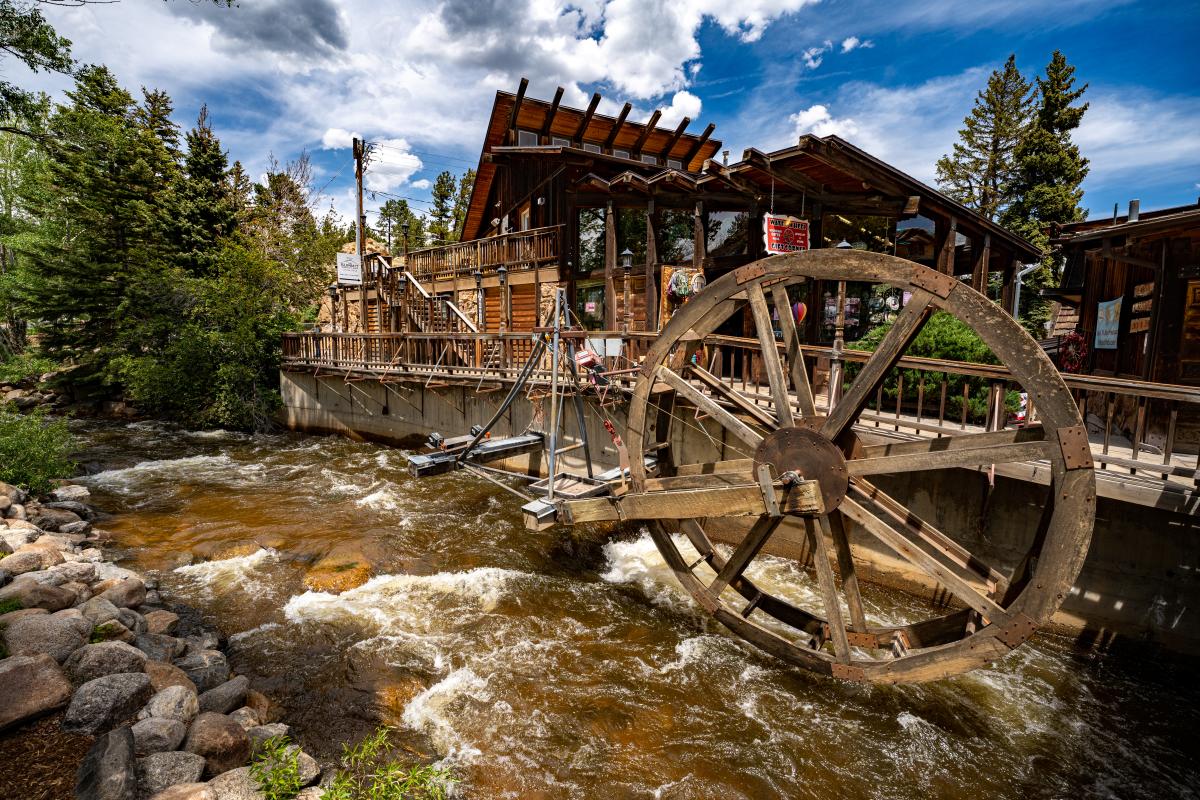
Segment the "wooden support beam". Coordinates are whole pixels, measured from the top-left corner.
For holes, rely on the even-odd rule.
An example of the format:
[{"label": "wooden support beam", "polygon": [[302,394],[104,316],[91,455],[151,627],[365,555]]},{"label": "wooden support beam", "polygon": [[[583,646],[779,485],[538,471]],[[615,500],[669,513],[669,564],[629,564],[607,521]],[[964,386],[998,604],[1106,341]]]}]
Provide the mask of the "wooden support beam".
[{"label": "wooden support beam", "polygon": [[690,164],[700,152],[703,147],[708,140],[715,129],[715,124],[709,123],[706,127],[699,138],[690,149],[684,159],[682,160],[683,168],[690,171]]},{"label": "wooden support beam", "polygon": [[[730,486],[716,480],[713,485],[702,488],[671,491],[632,493],[617,497],[590,498],[564,501],[560,506],[560,520],[572,524],[596,521],[671,519],[697,519],[709,517],[756,516],[764,514],[766,509],[761,487],[757,483],[741,486]],[[785,487],[780,483],[773,486],[782,513],[808,515],[824,513],[818,481],[804,481]]]},{"label": "wooden support beam", "polygon": [[611,149],[632,108],[631,104],[627,102],[623,107],[612,127],[604,143],[604,149]]},{"label": "wooden support beam", "polygon": [[647,139],[653,132],[662,114],[661,109],[656,109],[653,113],[631,149],[631,156],[635,158],[639,157]]},{"label": "wooden support beam", "polygon": [[662,381],[706,414],[714,419],[732,435],[751,448],[757,448],[764,438],[731,413],[719,405],[712,399],[693,386],[683,377],[664,366],[660,366],[655,373],[657,379]]},{"label": "wooden support beam", "polygon": [[937,254],[937,268],[939,272],[950,275],[954,275],[957,232],[957,217],[951,216],[943,231],[943,237],[939,243],[939,250]]},{"label": "wooden support beam", "polygon": [[689,117],[684,117],[679,124],[664,148],[661,152],[662,157],[665,159],[670,157],[670,152],[678,141],[682,136],[691,121]]},{"label": "wooden support beam", "polygon": [[547,113],[540,135],[544,139],[550,135],[553,122],[558,112],[562,97],[565,91],[563,87],[559,86],[556,91],[552,101],[551,106]]},{"label": "wooden support beam", "polygon": [[511,143],[516,144],[516,139],[515,130],[519,113],[522,106],[527,88],[529,84],[529,80],[523,77],[520,82],[513,108],[510,117],[508,127],[508,138]]},{"label": "wooden support beam", "polygon": [[976,239],[975,243],[979,244],[979,249],[976,255],[972,273],[972,286],[975,290],[986,294],[991,254],[991,234],[984,234],[982,240]]},{"label": "wooden support beam", "polygon": [[732,169],[710,158],[703,163],[702,170],[706,175],[722,181],[732,187],[753,197],[759,197],[762,193],[761,187],[737,176]]},{"label": "wooden support beam", "polygon": [[601,100],[601,95],[598,93],[594,93],[582,119],[573,137],[573,140],[582,144],[584,138],[588,127]]},{"label": "wooden support beam", "polygon": [[647,202],[646,249],[646,258],[644,268],[644,290],[645,312],[644,331],[656,331],[659,296],[656,273],[657,255],[657,237],[658,219],[654,200],[652,196]]},{"label": "wooden support beam", "polygon": [[605,329],[610,331],[616,329],[616,293],[615,280],[617,264],[617,240],[615,210],[611,200],[606,203],[605,226],[605,263],[604,267],[605,281]]}]

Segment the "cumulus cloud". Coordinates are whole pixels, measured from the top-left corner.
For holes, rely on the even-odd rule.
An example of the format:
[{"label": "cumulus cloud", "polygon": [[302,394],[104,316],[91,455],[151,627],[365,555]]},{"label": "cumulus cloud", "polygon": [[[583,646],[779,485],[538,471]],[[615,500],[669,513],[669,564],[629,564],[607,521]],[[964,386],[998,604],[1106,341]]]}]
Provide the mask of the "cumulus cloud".
[{"label": "cumulus cloud", "polygon": [[216,32],[213,43],[225,50],[256,48],[276,53],[304,56],[322,55],[345,50],[349,43],[349,36],[341,13],[334,0],[259,0],[232,8],[208,2],[173,2],[166,5],[176,15],[212,26]]},{"label": "cumulus cloud", "polygon": [[847,53],[860,48],[866,49],[874,47],[874,43],[869,40],[862,40],[856,36],[850,36],[842,40],[841,45],[841,53]]},{"label": "cumulus cloud", "polygon": [[816,69],[822,64],[824,55],[832,50],[833,46],[831,41],[826,40],[822,45],[810,47],[804,50],[802,54],[802,58],[806,66],[810,69]]},{"label": "cumulus cloud", "polygon": [[391,138],[374,142],[364,177],[364,184],[367,189],[377,191],[389,191],[408,183],[410,177],[424,167],[421,159],[412,152],[409,144],[405,139]]},{"label": "cumulus cloud", "polygon": [[353,139],[362,137],[356,132],[352,132],[339,128],[328,128],[322,136],[322,145],[323,149],[339,149],[352,147],[353,143]]},{"label": "cumulus cloud", "polygon": [[419,179],[411,182],[411,186],[416,189],[423,190],[429,189],[432,185],[429,179]]},{"label": "cumulus cloud", "polygon": [[676,125],[685,117],[695,120],[699,117],[702,107],[702,103],[699,97],[687,91],[679,91],[673,95],[670,105],[661,108],[662,115],[658,124],[664,127],[672,127]]},{"label": "cumulus cloud", "polygon": [[789,120],[795,125],[794,133],[796,138],[802,135],[809,134],[820,136],[836,135],[843,138],[852,139],[858,132],[858,127],[854,120],[850,118],[835,119],[825,105],[817,104],[789,116]]}]

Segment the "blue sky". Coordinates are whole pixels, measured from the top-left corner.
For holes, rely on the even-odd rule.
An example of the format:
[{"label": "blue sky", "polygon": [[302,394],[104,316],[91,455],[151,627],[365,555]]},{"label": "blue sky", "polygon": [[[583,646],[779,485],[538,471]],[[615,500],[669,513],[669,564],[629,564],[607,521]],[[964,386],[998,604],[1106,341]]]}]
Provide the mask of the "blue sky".
[{"label": "blue sky", "polygon": [[[628,99],[639,119],[662,107],[665,126],[688,114],[696,131],[711,120],[735,161],[745,147],[787,147],[800,133],[837,133],[923,180],[932,182],[934,161],[947,150],[988,73],[1013,52],[1026,75],[1039,73],[1056,47],[1076,66],[1091,105],[1076,139],[1092,162],[1083,205],[1100,216],[1136,197],[1145,209],[1195,202],[1200,191],[1200,1],[1054,0],[880,2],[871,0],[457,0],[400,3],[363,0],[242,0],[236,9],[222,9],[189,0],[126,0],[77,8],[44,7],[44,12],[74,44],[79,60],[108,63],[127,87],[158,86],[176,98],[178,122],[187,127],[204,102],[229,153],[259,175],[272,155],[283,161],[307,150],[318,172],[319,203],[349,215],[352,205],[351,133],[383,143],[367,184],[425,207],[429,183],[443,168],[458,173],[475,164],[494,91],[514,89],[522,75],[532,79],[530,94],[547,98],[562,84],[569,104],[584,105],[592,90],[604,94],[603,110],[614,111]],[[60,93],[62,78],[26,75],[8,61],[1,68],[15,79]]]}]

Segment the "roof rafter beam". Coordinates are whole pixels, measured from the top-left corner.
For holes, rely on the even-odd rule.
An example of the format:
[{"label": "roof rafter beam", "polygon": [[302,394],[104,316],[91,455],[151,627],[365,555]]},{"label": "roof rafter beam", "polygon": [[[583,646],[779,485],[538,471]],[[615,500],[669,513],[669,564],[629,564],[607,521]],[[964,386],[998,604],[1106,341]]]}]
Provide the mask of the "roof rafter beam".
[{"label": "roof rafter beam", "polygon": [[604,149],[611,149],[632,108],[631,104],[627,102],[623,107],[607,137],[604,143]]},{"label": "roof rafter beam", "polygon": [[690,118],[685,116],[679,124],[661,153],[664,158],[670,158],[670,153],[687,128],[691,121]]},{"label": "roof rafter beam", "polygon": [[551,127],[558,112],[561,100],[565,91],[563,87],[559,86],[556,91],[549,110],[548,111],[540,134],[542,138],[548,137],[551,132]]},{"label": "roof rafter beam", "polygon": [[588,127],[601,100],[601,95],[598,93],[594,93],[584,115],[582,120],[573,137],[575,141],[582,142]]},{"label": "roof rafter beam", "polygon": [[799,146],[813,157],[861,181],[866,189],[873,188],[895,196],[908,196],[910,191],[877,172],[871,171],[817,137],[807,135],[800,138]]},{"label": "roof rafter beam", "polygon": [[[508,129],[510,132],[515,130],[518,116],[524,100],[525,94],[529,84],[529,80],[523,77],[520,82],[514,105],[510,115]],[[515,134],[511,136],[515,141]]]},{"label": "roof rafter beam", "polygon": [[754,148],[749,148],[743,154],[743,160],[758,169],[771,175],[780,182],[796,190],[815,194],[820,196],[825,194],[824,185],[814,179],[795,169],[775,164],[769,156]]},{"label": "roof rafter beam", "polygon": [[744,193],[759,198],[763,193],[760,187],[735,175],[732,169],[717,162],[711,158],[705,160],[701,171],[706,175],[722,181]]},{"label": "roof rafter beam", "polygon": [[714,131],[716,126],[712,123],[709,123],[704,130],[699,138],[688,152],[682,162],[685,170],[692,160],[697,156]]},{"label": "roof rafter beam", "polygon": [[661,109],[656,109],[647,122],[642,132],[631,149],[631,155],[635,158],[639,156],[645,143],[655,128],[662,114]]}]

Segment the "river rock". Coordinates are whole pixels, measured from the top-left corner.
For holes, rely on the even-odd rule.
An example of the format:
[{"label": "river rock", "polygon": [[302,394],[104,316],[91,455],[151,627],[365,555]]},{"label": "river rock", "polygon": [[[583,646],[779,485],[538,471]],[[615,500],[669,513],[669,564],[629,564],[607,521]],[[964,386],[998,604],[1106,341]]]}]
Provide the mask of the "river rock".
[{"label": "river rock", "polygon": [[0,495],[0,519],[3,519],[4,514],[12,505],[12,500],[5,495]]},{"label": "river rock", "polygon": [[199,707],[201,712],[213,712],[221,714],[227,714],[243,705],[249,685],[249,679],[244,676],[238,676],[201,694],[199,698]]},{"label": "river rock", "polygon": [[58,531],[61,525],[81,521],[82,517],[70,510],[41,506],[28,513],[28,521],[45,531]]},{"label": "river rock", "polygon": [[257,690],[252,689],[247,692],[245,705],[255,711],[261,724],[265,724],[271,720],[272,710],[271,702],[266,696]]},{"label": "river rock", "polygon": [[272,723],[270,724],[262,725],[248,729],[246,733],[250,740],[253,752],[257,753],[265,741],[271,738],[288,736],[290,731],[290,727],[282,723]]},{"label": "river rock", "polygon": [[304,582],[311,590],[336,594],[362,585],[371,578],[371,565],[362,552],[355,551],[337,551],[327,554],[310,567],[306,572]]},{"label": "river rock", "polygon": [[144,601],[146,592],[144,584],[139,578],[127,578],[106,589],[98,594],[120,608],[140,606]]},{"label": "river rock", "polygon": [[21,603],[23,608],[43,608],[53,612],[70,607],[75,599],[74,593],[56,586],[42,583],[35,580],[15,580],[11,583],[0,589],[0,603],[9,600],[16,600]]},{"label": "river rock", "polygon": [[44,615],[50,613],[45,609],[35,608],[29,609],[21,609],[0,615],[0,630],[19,619],[31,616]]},{"label": "river rock", "polygon": [[92,526],[90,521],[86,520],[79,520],[81,521],[60,525],[59,532],[65,534],[77,539],[74,543],[78,544],[82,542],[90,531]]},{"label": "river rock", "polygon": [[195,685],[184,672],[177,667],[168,663],[150,660],[146,662],[145,671],[150,676],[154,690],[158,692],[170,686],[178,686],[183,687],[194,693],[197,691]]},{"label": "river rock", "polygon": [[137,797],[137,775],[132,732],[127,726],[108,732],[98,738],[85,757],[78,770],[75,791],[75,800],[127,800]]},{"label": "river rock", "polygon": [[143,615],[146,623],[148,632],[156,634],[163,634],[173,636],[177,632],[179,624],[179,616],[167,610],[154,610]]},{"label": "river rock", "polygon": [[[178,720],[161,717],[151,717],[139,721],[132,726],[135,743],[135,752],[139,755],[144,755],[176,750],[186,735],[188,726]],[[194,778],[189,779],[194,781],[199,775]]]},{"label": "river rock", "polygon": [[48,655],[40,654],[32,656],[11,656],[0,660],[0,731],[66,705],[71,697],[71,684],[56,661]]},{"label": "river rock", "polygon": [[136,637],[136,646],[145,651],[151,660],[166,662],[171,662],[183,654],[186,646],[180,639],[163,634],[145,633]]},{"label": "river rock", "polygon": [[80,606],[80,610],[95,626],[111,620],[119,620],[119,609],[104,597],[96,596],[88,600]]},{"label": "river rock", "polygon": [[21,552],[15,552],[0,559],[0,569],[4,569],[14,576],[41,570],[43,567],[41,554],[36,552],[22,550]]},{"label": "river rock", "polygon": [[50,492],[49,497],[54,501],[67,501],[79,503],[86,503],[90,498],[90,491],[84,486],[70,484],[61,486]]},{"label": "river rock", "polygon": [[87,641],[90,627],[76,619],[49,614],[23,617],[8,625],[3,632],[3,639],[10,655],[34,655],[44,652],[60,663],[64,662],[73,652]]},{"label": "river rock", "polygon": [[217,800],[215,792],[208,784],[195,782],[173,786],[152,796],[149,800]]},{"label": "river rock", "polygon": [[27,521],[27,512],[23,504],[19,503],[13,503],[5,513],[5,519],[12,520]]},{"label": "river rock", "polygon": [[147,658],[143,652],[123,642],[109,641],[100,643],[84,645],[74,652],[67,660],[64,667],[68,675],[75,684],[79,685],[103,676],[118,673],[135,673],[143,671]]},{"label": "river rock", "polygon": [[138,714],[139,720],[154,717],[172,719],[180,722],[186,726],[192,722],[199,712],[199,704],[197,696],[191,689],[181,686],[169,686],[156,693]]},{"label": "river rock", "polygon": [[294,800],[322,800],[325,794],[326,789],[318,786],[312,786],[301,790],[295,797]]},{"label": "river rock", "polygon": [[257,784],[251,775],[249,767],[235,768],[218,776],[209,782],[209,786],[213,789],[217,800],[264,800],[265,794],[259,791]]},{"label": "river rock", "polygon": [[244,706],[228,714],[230,718],[237,722],[245,730],[249,730],[262,724],[263,720],[260,719],[257,712],[248,706]]},{"label": "river rock", "polygon": [[172,787],[179,786],[196,785],[202,776],[205,763],[204,758],[196,754],[184,752],[156,752],[138,760],[137,765],[140,788],[144,796],[156,796]]},{"label": "river rock", "polygon": [[321,769],[316,760],[299,748],[299,746],[293,744],[287,747],[286,752],[290,755],[295,753],[297,760],[297,774],[302,786],[307,786],[317,781],[321,773]]},{"label": "river rock", "polygon": [[229,669],[227,660],[224,654],[215,650],[202,650],[197,652],[190,653],[176,661],[175,665],[182,669],[193,682],[200,692],[205,692],[229,680]]},{"label": "river rock", "polygon": [[13,504],[25,502],[26,495],[25,491],[16,486],[4,482],[0,482],[0,495],[6,496]]},{"label": "river rock", "polygon": [[143,616],[131,608],[120,608],[118,614],[118,620],[127,628],[132,631],[135,635],[139,635],[147,633],[147,625]]},{"label": "river rock", "polygon": [[[116,582],[128,579],[134,579],[141,580],[140,576],[135,572],[126,568],[118,566],[109,562],[96,563],[96,576],[98,581],[112,581]],[[102,590],[97,587],[92,587],[99,594]],[[115,583],[105,587],[106,589]]]},{"label": "river rock", "polygon": [[70,704],[62,724],[63,729],[72,732],[93,735],[110,729],[133,717],[152,695],[149,677],[144,673],[119,673],[95,679],[80,686]]},{"label": "river rock", "polygon": [[65,511],[74,514],[81,519],[86,520],[94,519],[95,511],[88,506],[80,502],[68,500],[57,500],[41,504],[43,509],[52,509],[56,511]]},{"label": "river rock", "polygon": [[14,548],[9,544],[6,538],[0,537],[0,558],[10,555],[14,552]]},{"label": "river rock", "polygon": [[245,764],[249,760],[251,749],[250,740],[246,732],[234,721],[225,715],[209,712],[198,715],[189,728],[183,749],[202,756],[206,759],[205,774],[211,776],[217,775]]},{"label": "river rock", "polygon": [[99,624],[95,626],[92,637],[93,641],[121,641],[127,643],[133,644],[136,638],[134,633],[127,628],[117,619],[111,619]]},{"label": "river rock", "polygon": [[90,599],[92,595],[90,589],[86,583],[74,581],[70,581],[61,585],[62,588],[75,593],[75,600],[74,605],[76,606]]},{"label": "river rock", "polygon": [[196,652],[207,650],[219,650],[219,636],[215,632],[209,631],[204,631],[204,632],[186,637],[187,652],[189,655]]},{"label": "river rock", "polygon": [[67,562],[54,567],[51,571],[62,576],[66,582],[78,582],[86,584],[90,587],[96,580],[96,571],[93,563]]}]

